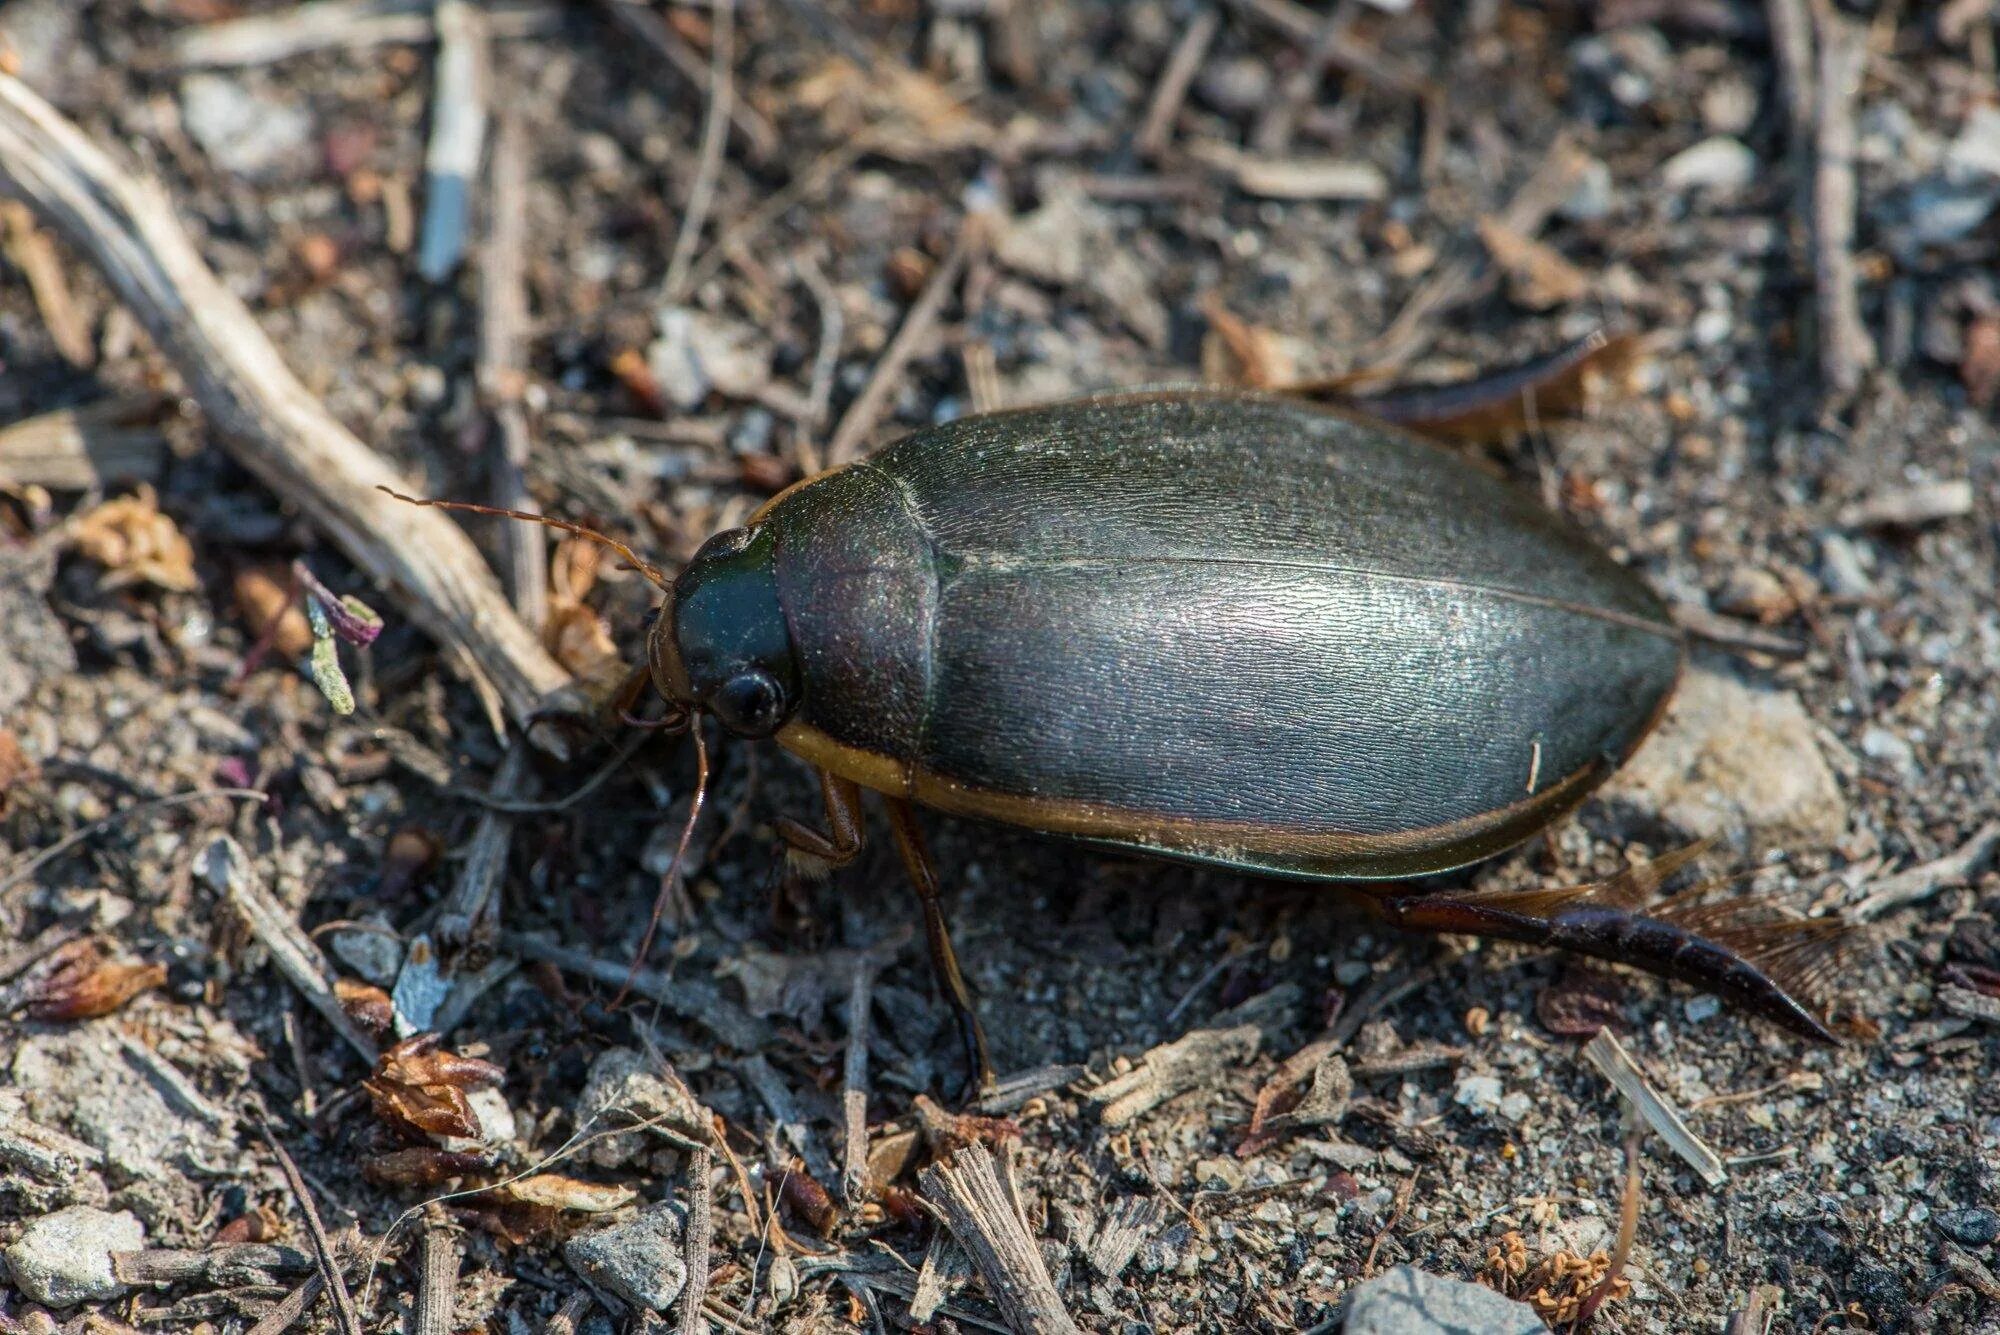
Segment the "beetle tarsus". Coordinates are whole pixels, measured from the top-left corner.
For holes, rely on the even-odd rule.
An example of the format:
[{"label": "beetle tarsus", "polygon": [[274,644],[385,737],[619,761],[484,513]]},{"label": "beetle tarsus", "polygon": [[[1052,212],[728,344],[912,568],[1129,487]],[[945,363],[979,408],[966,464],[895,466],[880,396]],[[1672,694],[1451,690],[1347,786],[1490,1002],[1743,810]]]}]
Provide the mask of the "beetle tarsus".
[{"label": "beetle tarsus", "polygon": [[1715,994],[1806,1037],[1825,1042],[1836,1041],[1815,1007],[1851,936],[1849,925],[1837,917],[1801,918],[1786,916],[1769,897],[1752,896],[1716,901],[1705,896],[1721,882],[1709,881],[1648,910],[1639,906],[1670,875],[1691,860],[1706,845],[1694,845],[1600,883],[1552,889],[1404,895],[1379,901],[1387,920],[1406,929],[1446,933],[1467,933],[1562,949],[1667,976]]}]

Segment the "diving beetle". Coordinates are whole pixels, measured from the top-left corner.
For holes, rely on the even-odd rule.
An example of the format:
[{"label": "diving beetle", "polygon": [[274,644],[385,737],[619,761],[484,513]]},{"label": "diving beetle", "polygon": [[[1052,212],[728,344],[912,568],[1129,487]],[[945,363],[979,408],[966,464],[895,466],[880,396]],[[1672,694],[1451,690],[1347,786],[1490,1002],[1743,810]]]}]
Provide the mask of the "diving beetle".
[{"label": "diving beetle", "polygon": [[818,770],[827,828],[778,823],[793,854],[826,869],[853,861],[863,846],[862,790],[876,792],[921,901],[933,962],[981,1075],[990,1070],[913,807],[993,821],[1121,850],[1284,878],[1362,883],[1389,921],[1405,928],[1512,938],[1632,964],[1710,989],[1808,1036],[1831,1035],[1783,983],[1785,951],[1717,910],[1651,912],[1604,887],[1514,892],[1430,891],[1400,883],[1471,864],[1519,844],[1574,809],[1631,753],[1660,718],[1685,662],[1684,638],[1655,594],[1589,539],[1504,480],[1405,429],[1297,397],[1212,388],[1125,393],[967,417],[919,430],[874,456],[793,484],[736,528],[712,535],[674,578],[649,569],[667,596],[648,636],[646,674],[680,722],[708,715],[738,737],[771,739]]}]

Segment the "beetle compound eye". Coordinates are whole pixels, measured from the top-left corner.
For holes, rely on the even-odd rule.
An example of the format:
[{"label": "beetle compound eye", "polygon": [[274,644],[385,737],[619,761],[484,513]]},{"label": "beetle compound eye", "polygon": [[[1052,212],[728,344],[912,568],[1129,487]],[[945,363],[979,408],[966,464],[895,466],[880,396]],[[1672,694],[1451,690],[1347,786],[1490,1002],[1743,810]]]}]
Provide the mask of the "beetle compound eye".
[{"label": "beetle compound eye", "polygon": [[784,698],[781,687],[768,672],[753,668],[730,677],[711,696],[708,706],[725,728],[740,735],[763,736],[773,732],[783,720]]}]

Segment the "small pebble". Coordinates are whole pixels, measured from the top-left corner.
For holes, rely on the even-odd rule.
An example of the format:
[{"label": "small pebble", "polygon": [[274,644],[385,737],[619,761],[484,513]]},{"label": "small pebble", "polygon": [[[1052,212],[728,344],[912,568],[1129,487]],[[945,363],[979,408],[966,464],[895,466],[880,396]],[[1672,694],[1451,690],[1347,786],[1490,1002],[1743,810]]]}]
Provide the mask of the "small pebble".
[{"label": "small pebble", "polygon": [[663,1203],[645,1208],[631,1221],[572,1239],[564,1245],[563,1256],[571,1268],[595,1288],[614,1297],[638,1311],[665,1312],[684,1289],[688,1273],[680,1252],[683,1213],[675,1204]]},{"label": "small pebble", "polygon": [[13,1285],[29,1300],[57,1309],[85,1302],[105,1302],[122,1295],[128,1289],[113,1270],[112,1252],[140,1250],[145,1244],[144,1227],[131,1212],[109,1212],[86,1206],[73,1206],[33,1220],[4,1254]]},{"label": "small pebble", "polygon": [[1661,168],[1661,183],[1673,191],[1708,190],[1725,193],[1741,190],[1754,180],[1758,167],[1756,154],[1740,141],[1730,136],[1718,135],[1700,142],[1671,157]]},{"label": "small pebble", "polygon": [[1967,1247],[1987,1247],[2000,1239],[2000,1214],[1991,1209],[1975,1206],[1937,1212],[1933,1219],[1936,1227],[1954,1242]]},{"label": "small pebble", "polygon": [[1481,1335],[1545,1335],[1547,1327],[1529,1306],[1506,1298],[1483,1285],[1427,1273],[1401,1264],[1356,1286],[1348,1299],[1344,1335],[1451,1335],[1455,1332],[1477,1332]]}]

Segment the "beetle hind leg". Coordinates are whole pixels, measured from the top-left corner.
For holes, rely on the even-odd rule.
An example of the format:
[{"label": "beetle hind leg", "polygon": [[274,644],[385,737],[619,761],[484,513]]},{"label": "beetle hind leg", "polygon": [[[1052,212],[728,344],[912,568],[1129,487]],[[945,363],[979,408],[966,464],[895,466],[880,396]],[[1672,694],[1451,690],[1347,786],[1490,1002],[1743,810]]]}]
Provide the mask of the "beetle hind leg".
[{"label": "beetle hind leg", "polygon": [[857,785],[821,769],[820,778],[828,829],[820,831],[787,816],[775,822],[778,834],[786,846],[788,867],[792,870],[815,881],[824,879],[835,870],[854,862],[864,844],[860,791]]},{"label": "beetle hind leg", "polygon": [[1712,900],[1706,894],[1722,882],[1710,881],[1646,910],[1641,905],[1661,883],[1703,849],[1697,844],[1599,883],[1554,889],[1404,895],[1378,901],[1384,917],[1397,926],[1420,931],[1473,934],[1556,948],[1642,969],[1709,991],[1808,1038],[1836,1041],[1818,1012],[1825,988],[1853,937],[1849,924],[1836,917],[1802,918],[1788,915],[1768,896]]}]

